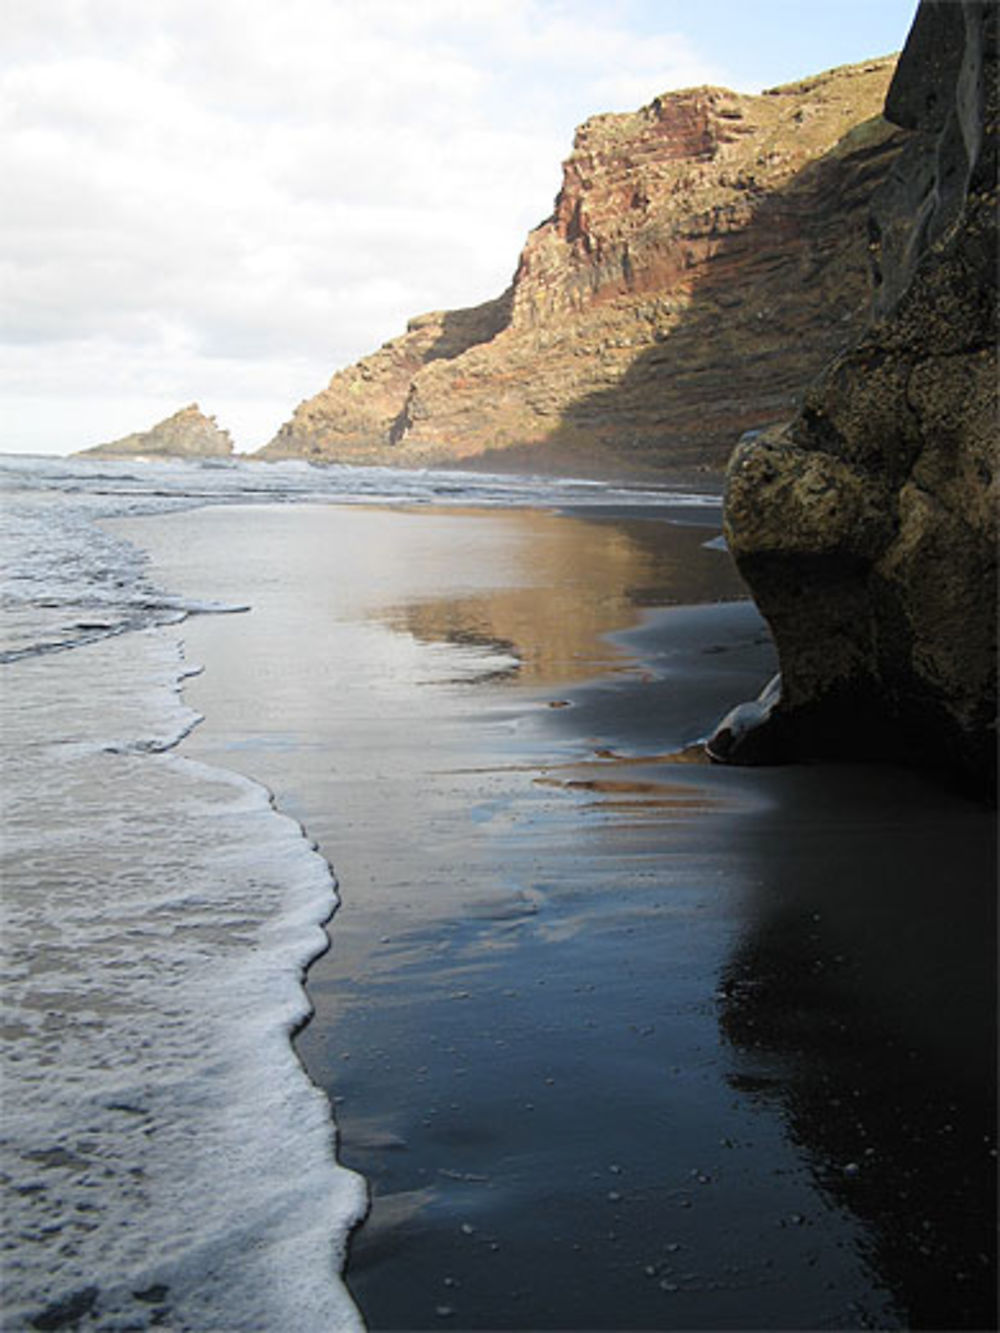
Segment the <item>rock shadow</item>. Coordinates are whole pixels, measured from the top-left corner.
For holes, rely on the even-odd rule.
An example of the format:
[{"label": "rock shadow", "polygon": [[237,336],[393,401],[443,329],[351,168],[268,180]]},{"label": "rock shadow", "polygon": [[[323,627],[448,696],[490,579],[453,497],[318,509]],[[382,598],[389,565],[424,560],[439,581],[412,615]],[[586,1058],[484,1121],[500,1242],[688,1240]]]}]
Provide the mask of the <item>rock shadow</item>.
[{"label": "rock shadow", "polygon": [[892,1293],[907,1328],[987,1329],[996,1327],[996,883],[995,819],[991,811],[934,790],[930,782],[894,769],[807,770],[784,789],[778,830],[773,813],[751,831],[745,850],[759,887],[744,934],[731,953],[720,987],[720,1030],[732,1053],[731,1084],[736,1091],[777,1111],[831,1205],[852,1212],[864,1227],[869,1268]]},{"label": "rock shadow", "polygon": [[[568,458],[598,454],[613,462],[661,470],[721,470],[741,432],[792,417],[808,384],[832,358],[860,334],[869,316],[872,290],[867,219],[870,196],[885,181],[906,137],[878,116],[854,128],[826,155],[808,164],[781,189],[764,194],[751,175],[741,178],[742,203],[719,206],[675,238],[677,265],[693,274],[676,323],[636,356],[615,384],[586,394],[570,404],[537,449],[540,457]],[[623,248],[621,287],[606,300],[635,299],[635,277],[626,242]]]}]

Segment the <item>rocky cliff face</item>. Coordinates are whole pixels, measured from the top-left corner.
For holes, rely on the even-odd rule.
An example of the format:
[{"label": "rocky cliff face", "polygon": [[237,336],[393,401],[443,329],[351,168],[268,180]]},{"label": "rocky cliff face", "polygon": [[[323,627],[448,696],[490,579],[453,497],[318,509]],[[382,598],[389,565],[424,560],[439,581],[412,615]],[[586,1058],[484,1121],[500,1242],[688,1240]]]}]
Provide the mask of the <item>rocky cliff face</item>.
[{"label": "rocky cliff face", "polygon": [[81,451],[79,456],[114,458],[120,457],[187,458],[230,457],[234,448],[229,432],[218,427],[215,418],[204,415],[196,404],[191,404],[144,432],[134,433],[120,439]]},{"label": "rocky cliff face", "polygon": [[979,786],[995,784],[996,733],[997,279],[997,10],[981,0],[923,0],[887,97],[886,116],[909,134],[906,150],[873,205],[869,234],[875,262],[875,320],[857,344],[834,361],[810,390],[792,424],[742,445],[732,458],[727,481],[726,530],[733,553],[775,635],[782,669],[782,695],[762,729],[724,728],[715,748],[739,760],[778,754],[875,752],[909,757],[958,769]]},{"label": "rocky cliff face", "polygon": [[263,454],[412,464],[489,455],[493,461],[554,467],[669,468],[723,464],[742,429],[788,416],[810,378],[861,328],[867,301],[865,212],[871,191],[887,177],[901,136],[879,116],[895,61],[883,59],[834,71],[754,97],[705,87],[666,95],[633,114],[596,116],[579,128],[552,216],[529,235],[510,288],[501,298],[471,310],[428,315],[411,322],[407,333],[332,379],[328,388],[300,406]]}]

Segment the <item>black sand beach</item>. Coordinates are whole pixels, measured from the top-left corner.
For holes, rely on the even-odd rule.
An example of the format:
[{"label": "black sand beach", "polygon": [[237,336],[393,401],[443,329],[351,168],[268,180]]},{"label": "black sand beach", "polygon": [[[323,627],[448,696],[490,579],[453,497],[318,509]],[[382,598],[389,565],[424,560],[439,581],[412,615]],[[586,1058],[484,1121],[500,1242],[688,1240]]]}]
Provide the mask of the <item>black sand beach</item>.
[{"label": "black sand beach", "polygon": [[716,529],[626,516],[599,519],[529,512],[262,507],[207,510],[115,525],[152,552],[156,582],[182,593],[254,605],[248,616],[196,618],[183,626],[189,660],[206,668],[185,693],[206,719],[183,750],[262,781],[318,842],[340,878],[342,905],[331,925],[332,950],[309,973],[315,1018],[298,1039],[303,1062],[336,1106],[342,1160],[369,1178],[373,1210],[354,1240],[347,1282],[372,1329],[995,1328],[995,824],[991,813],[924,776],[882,765],[731,770],[678,760],[732,704],[754,695],[775,667],[764,627],[742,591],[725,554],[704,547]]}]

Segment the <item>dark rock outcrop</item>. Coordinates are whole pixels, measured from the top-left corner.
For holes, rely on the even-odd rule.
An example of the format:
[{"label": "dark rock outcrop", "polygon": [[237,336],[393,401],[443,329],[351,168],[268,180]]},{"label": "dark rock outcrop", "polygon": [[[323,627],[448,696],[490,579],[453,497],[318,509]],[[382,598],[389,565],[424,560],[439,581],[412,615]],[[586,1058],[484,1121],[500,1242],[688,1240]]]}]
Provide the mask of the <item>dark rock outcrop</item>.
[{"label": "dark rock outcrop", "polygon": [[872,189],[885,180],[903,137],[879,115],[896,60],[884,58],[834,70],[752,97],[709,86],[665,94],[635,113],[596,115],[578,129],[552,215],[529,234],[507,293],[473,310],[423,316],[372,355],[333,376],[327,388],[300,405],[263,455],[412,465],[487,457],[491,465],[612,472],[723,466],[735,439],[748,426],[787,418],[824,362],[862,329],[868,302],[865,216]]},{"label": "dark rock outcrop", "polygon": [[228,432],[217,425],[215,418],[204,415],[196,403],[183,408],[145,432],[137,432],[113,441],[80,451],[79,456],[111,458],[229,458],[233,451],[233,442]]},{"label": "dark rock outcrop", "polygon": [[803,408],[789,426],[769,430],[739,446],[728,467],[725,524],[730,548],[776,638],[782,673],[782,696],[760,727],[716,738],[716,753],[731,760],[833,754],[894,756],[957,770],[979,788],[995,787],[996,738],[997,270],[997,10],[981,0],[923,0],[888,93],[885,115],[910,133],[910,142],[873,204],[869,233],[875,281],[873,322],[855,346],[838,357],[806,394]]}]

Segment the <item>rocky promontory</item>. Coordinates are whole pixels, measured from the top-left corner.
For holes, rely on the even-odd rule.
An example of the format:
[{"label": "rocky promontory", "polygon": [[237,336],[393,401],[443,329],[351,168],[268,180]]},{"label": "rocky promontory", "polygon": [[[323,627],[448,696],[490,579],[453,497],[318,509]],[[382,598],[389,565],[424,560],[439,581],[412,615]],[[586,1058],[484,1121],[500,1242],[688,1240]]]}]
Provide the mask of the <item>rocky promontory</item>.
[{"label": "rocky promontory", "polygon": [[607,470],[722,467],[741,430],[790,416],[810,379],[862,329],[867,305],[867,246],[864,221],[871,192],[888,177],[902,137],[880,114],[895,60],[884,58],[833,70],[753,97],[710,86],[665,94],[635,113],[596,115],[578,129],[552,215],[529,235],[507,292],[473,309],[428,314],[411,321],[406,333],[332,378],[327,388],[299,406],[262,456],[414,465],[481,458],[496,465]]},{"label": "rocky promontory", "polygon": [[955,769],[981,789],[996,784],[997,349],[997,9],[981,0],[923,0],[888,93],[885,116],[907,135],[907,147],[873,204],[868,232],[874,263],[874,317],[865,335],[816,381],[791,424],[744,443],[735,453],[728,473],[725,523],[732,552],[776,638],[782,674],[781,688],[750,717],[745,711],[712,742],[720,756],[744,760],[815,754],[883,754]]},{"label": "rocky promontory", "polygon": [[197,402],[183,408],[146,431],[134,433],[113,441],[80,451],[79,456],[110,458],[229,458],[233,452],[233,442],[228,432],[218,426],[215,418],[202,413]]}]

